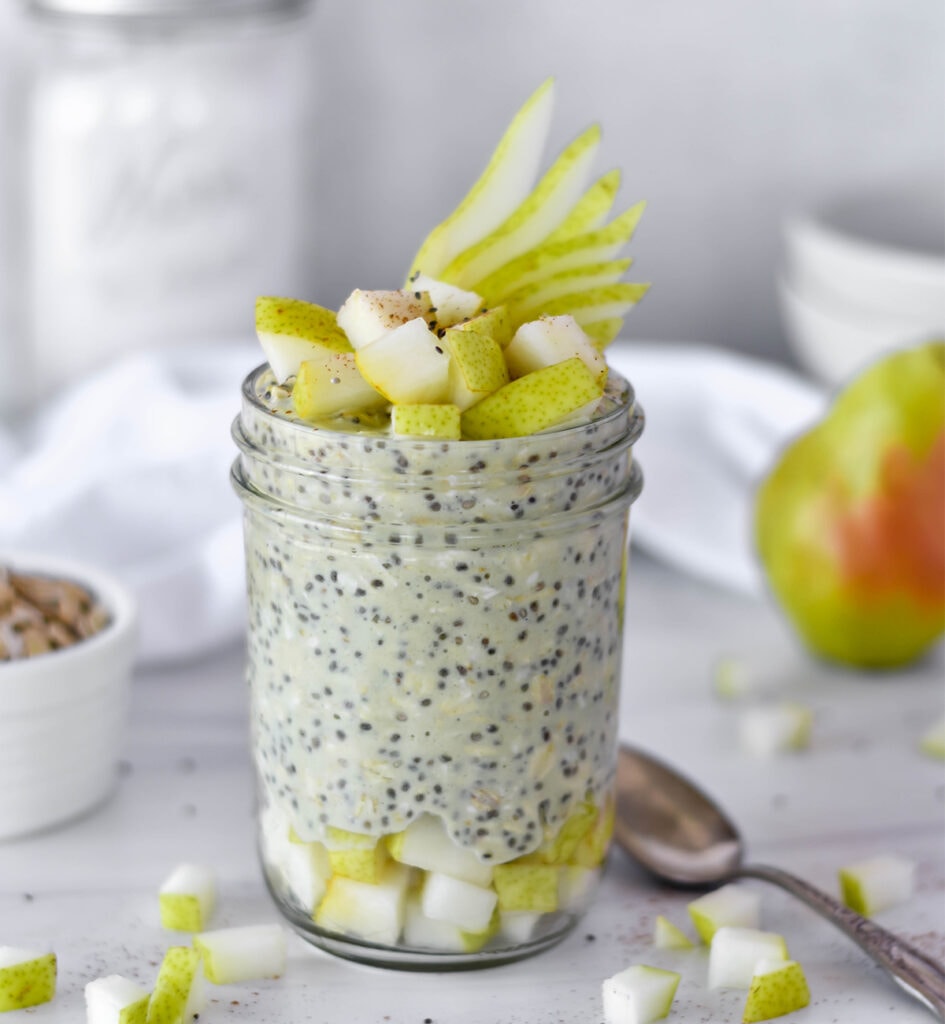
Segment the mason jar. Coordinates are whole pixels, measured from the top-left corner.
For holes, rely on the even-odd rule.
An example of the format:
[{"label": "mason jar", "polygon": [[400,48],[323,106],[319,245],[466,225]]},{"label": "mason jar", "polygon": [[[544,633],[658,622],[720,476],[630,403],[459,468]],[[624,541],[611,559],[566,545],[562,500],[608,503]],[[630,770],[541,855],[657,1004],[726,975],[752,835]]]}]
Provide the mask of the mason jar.
[{"label": "mason jar", "polygon": [[243,505],[248,592],[248,665],[253,753],[259,786],[259,849],[266,880],[279,909],[303,937],[325,950],[374,965],[443,969],[493,964],[530,955],[560,940],[584,914],[599,881],[612,830],[629,511],[643,480],[631,451],[644,422],[630,385],[614,372],[593,421],[526,437],[451,442],[397,438],[365,418],[352,417],[344,429],[298,421],[291,413],[291,399],[263,366],[247,377],[233,434],[240,451],[232,476]]},{"label": "mason jar", "polygon": [[16,337],[0,345],[0,408],[16,413],[128,352],[245,337],[245,295],[304,293],[304,249],[312,230],[309,205],[315,88],[310,0],[28,0],[20,33],[23,37],[8,197],[16,243],[9,243],[10,293]]}]

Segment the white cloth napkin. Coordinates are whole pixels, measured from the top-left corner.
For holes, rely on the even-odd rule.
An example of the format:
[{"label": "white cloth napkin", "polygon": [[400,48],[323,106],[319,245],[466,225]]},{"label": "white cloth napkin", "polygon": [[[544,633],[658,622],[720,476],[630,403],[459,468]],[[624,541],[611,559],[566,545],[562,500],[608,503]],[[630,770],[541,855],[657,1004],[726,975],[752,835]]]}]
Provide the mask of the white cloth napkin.
[{"label": "white cloth napkin", "polygon": [[[238,411],[241,379],[262,358],[254,344],[234,343],[131,355],[61,394],[15,430],[0,430],[0,549],[44,551],[95,562],[116,572],[138,595],[141,623],[140,660],[148,662],[189,658],[239,638],[244,623],[244,580],[240,506],[229,485],[229,467],[236,453],[228,431]],[[684,570],[728,586],[754,590],[759,582],[748,526],[752,486],[779,446],[821,412],[825,396],[784,369],[703,347],[620,342],[608,351],[612,364],[632,380],[647,414],[647,427],[638,449],[645,474],[644,492],[633,512],[633,542]]]}]

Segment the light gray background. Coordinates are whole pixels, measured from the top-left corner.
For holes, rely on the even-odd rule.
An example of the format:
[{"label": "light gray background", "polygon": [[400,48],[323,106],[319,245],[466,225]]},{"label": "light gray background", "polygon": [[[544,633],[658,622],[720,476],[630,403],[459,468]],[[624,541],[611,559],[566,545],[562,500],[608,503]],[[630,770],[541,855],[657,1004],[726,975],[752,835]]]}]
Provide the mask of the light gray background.
[{"label": "light gray background", "polygon": [[[450,210],[475,178],[512,113],[546,75],[556,75],[560,95],[549,157],[592,119],[605,128],[599,170],[618,165],[625,171],[621,205],[645,198],[650,206],[633,244],[635,278],[654,282],[652,292],[627,321],[626,332],[640,338],[706,341],[791,361],[777,313],[775,278],[781,255],[780,227],[784,214],[865,185],[905,183],[931,175],[945,181],[945,4],[940,0],[380,0],[319,0],[312,20],[309,77],[318,103],[310,137],[316,170],[298,213],[306,227],[303,267],[311,299],[335,307],[352,287],[397,287],[425,231]],[[8,0],[4,0],[0,28],[8,55],[18,35]]]}]

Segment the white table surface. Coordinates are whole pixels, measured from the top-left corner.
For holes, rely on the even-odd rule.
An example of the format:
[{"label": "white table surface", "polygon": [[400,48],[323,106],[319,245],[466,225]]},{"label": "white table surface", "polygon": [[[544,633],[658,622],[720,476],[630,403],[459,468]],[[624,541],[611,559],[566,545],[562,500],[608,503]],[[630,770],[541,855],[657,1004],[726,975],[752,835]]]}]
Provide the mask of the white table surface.
[{"label": "white table surface", "polygon": [[[635,554],[630,576],[622,735],[687,770],[721,801],[744,831],[753,860],[781,865],[834,892],[838,866],[872,854],[894,851],[918,862],[918,890],[908,903],[881,914],[880,920],[938,958],[945,957],[945,766],[915,752],[916,737],[945,706],[942,650],[918,668],[877,678],[819,668],[800,651],[771,606],[684,578]],[[159,928],[156,889],[172,867],[182,860],[207,861],[219,870],[220,894],[215,926],[277,920],[257,870],[252,838],[252,799],[241,650],[231,650],[190,665],[138,673],[123,770],[114,796],[97,811],[64,828],[0,845],[0,944],[55,949],[59,959],[59,991],[53,1003],[4,1015],[4,1024],[84,1021],[83,985],[98,975],[121,972],[151,986],[165,947],[183,938]],[[456,974],[403,973],[358,966],[316,951],[292,935],[287,973],[281,980],[214,988],[199,1024],[221,1021],[343,1024],[600,1024],[600,981],[634,962],[673,967],[684,975],[670,1020],[679,1024],[740,1021],[744,992],[706,990],[706,951],[668,953],[651,947],[652,920],[660,912],[688,928],[685,904],[692,896],[655,885],[615,851],[597,903],[579,928],[554,949],[517,964]],[[785,935],[793,956],[805,965],[813,997],[810,1008],[781,1019],[798,1024],[921,1023],[932,1019],[840,934],[779,890],[751,881],[762,893],[766,926]],[[731,653],[778,675],[783,692],[809,703],[817,713],[811,750],[762,762],[741,751],[734,739],[738,708],[713,696],[709,677],[716,658]]]}]

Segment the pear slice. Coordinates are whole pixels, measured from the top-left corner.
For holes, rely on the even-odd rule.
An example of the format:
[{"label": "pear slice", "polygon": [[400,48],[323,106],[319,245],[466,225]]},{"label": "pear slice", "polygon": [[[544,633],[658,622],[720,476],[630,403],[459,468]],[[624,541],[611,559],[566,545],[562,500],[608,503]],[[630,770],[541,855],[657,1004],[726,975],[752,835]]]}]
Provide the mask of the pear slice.
[{"label": "pear slice", "polygon": [[183,946],[171,946],[165,952],[148,1006],[146,1024],[180,1024],[191,1021],[207,1005],[200,953],[195,949]]},{"label": "pear slice", "polygon": [[562,222],[545,240],[543,244],[552,244],[595,230],[604,223],[614,203],[621,182],[621,172],[616,168],[605,174],[591,185]]},{"label": "pear slice", "polygon": [[921,735],[918,745],[919,751],[929,757],[945,761],[945,716],[936,722]]},{"label": "pear slice", "polygon": [[756,966],[744,1007],[742,1020],[743,1024],[754,1024],[788,1014],[808,1006],[810,1002],[810,992],[803,969],[797,961],[763,960]]},{"label": "pear slice", "polygon": [[668,1017],[681,977],[679,973],[646,965],[633,965],[603,982],[602,993],[605,1024],[644,1024]]},{"label": "pear slice", "polygon": [[433,404],[449,401],[449,355],[423,318],[416,318],[391,330],[356,352],[356,365],[366,381],[393,404]]},{"label": "pear slice", "polygon": [[540,279],[507,296],[505,300],[513,322],[517,324],[541,316],[548,304],[562,297],[617,283],[632,264],[632,258],[626,257],[562,271]]},{"label": "pear slice", "polygon": [[568,145],[532,191],[506,220],[488,235],[456,256],[438,276],[451,284],[481,292],[476,283],[509,261],[535,247],[565,219],[583,190],[600,142],[601,133],[598,125],[592,125]]},{"label": "pear slice", "polygon": [[56,996],[57,960],[55,953],[46,953],[8,946],[0,946],[0,1012],[22,1009],[51,1001]]},{"label": "pear slice", "polygon": [[678,950],[694,948],[694,944],[684,931],[663,915],[658,915],[655,920],[654,927],[653,943],[656,948]]},{"label": "pear slice", "polygon": [[287,956],[287,943],[284,928],[278,924],[261,924],[212,930],[195,935],[193,942],[195,949],[200,953],[205,976],[211,983],[219,985],[260,979],[281,977],[285,972]]},{"label": "pear slice", "polygon": [[554,102],[554,82],[548,78],[529,98],[516,114],[501,138],[486,168],[456,209],[427,236],[413,262],[408,278],[418,271],[436,277],[457,255],[503,223],[525,198],[533,186],[542,158],[550,126]]},{"label": "pear slice", "polygon": [[851,864],[840,869],[839,878],[842,900],[851,909],[865,916],[870,916],[906,901],[913,895],[915,883],[915,864],[911,861],[895,855],[880,855]]},{"label": "pear slice", "polygon": [[690,902],[687,906],[688,912],[699,935],[706,944],[710,944],[716,931],[723,926],[740,926],[748,928],[759,928],[761,921],[761,901],[758,893],[736,883],[730,883]]},{"label": "pear slice", "polygon": [[339,876],[332,877],[314,918],[317,925],[329,931],[352,935],[367,941],[389,946],[396,943],[404,925],[406,899],[411,869],[395,863],[388,863],[379,881],[373,884]]},{"label": "pear slice", "polygon": [[86,984],[84,991],[86,1007],[86,1024],[146,1024],[147,1012],[150,996],[148,990],[132,980],[119,975],[111,975],[96,979]]},{"label": "pear slice", "polygon": [[570,314],[581,324],[598,320],[622,317],[645,296],[650,287],[648,283],[621,282],[561,296],[543,303],[542,309],[545,315],[552,316],[563,314]]},{"label": "pear slice", "polygon": [[564,420],[575,411],[600,398],[604,390],[581,359],[574,357],[560,363],[531,372],[511,382],[465,411],[462,416],[463,436],[474,440],[528,435],[549,429]]},{"label": "pear slice", "polygon": [[175,868],[162,885],[159,892],[159,904],[161,923],[163,927],[170,930],[196,932],[204,929],[213,910],[215,902],[216,884],[213,870],[205,865],[184,863]]},{"label": "pear slice", "polygon": [[461,436],[459,407],[453,404],[395,404],[391,410],[391,429],[394,436],[447,440],[459,440]]},{"label": "pear slice", "polygon": [[611,317],[582,324],[585,331],[600,352],[619,336],[623,326],[623,317]]},{"label": "pear slice", "polygon": [[608,261],[614,258],[630,240],[642,215],[645,205],[641,202],[625,211],[604,227],[580,235],[554,242],[546,240],[539,246],[527,251],[493,272],[473,286],[489,307],[504,302],[505,297],[538,280],[571,269]]},{"label": "pear slice", "polygon": [[559,869],[554,865],[512,862],[495,866],[493,882],[498,898],[499,911],[529,911],[547,913],[558,909]]},{"label": "pear slice", "polygon": [[711,941],[709,957],[708,988],[749,988],[757,966],[762,961],[787,961],[789,957],[786,943],[783,937],[775,933],[748,928],[734,927],[722,927],[717,930]]},{"label": "pear slice", "polygon": [[428,293],[416,290],[370,290],[354,289],[337,312],[337,321],[354,349],[360,349],[397,327],[417,318],[425,318],[433,323],[432,303]]},{"label": "pear slice", "polygon": [[512,378],[518,378],[547,366],[551,366],[573,357],[579,358],[592,373],[597,384],[603,389],[609,373],[606,360],[589,339],[575,319],[569,315],[559,315],[526,322],[519,327],[505,351],[505,358]]},{"label": "pear slice", "polygon": [[335,313],[318,305],[294,299],[265,296],[256,298],[255,315],[257,336],[277,382],[283,383],[296,374],[301,362],[326,350],[336,352],[351,351],[351,345],[345,333],[338,325]]},{"label": "pear slice", "polygon": [[424,915],[435,920],[450,922],[465,931],[476,933],[483,931],[489,926],[499,898],[494,890],[437,872],[428,872],[424,881],[421,898],[421,904]]},{"label": "pear slice", "polygon": [[757,757],[764,758],[788,752],[801,750],[809,747],[813,718],[813,714],[810,708],[795,702],[780,702],[775,704],[752,707],[741,711],[738,722],[739,737],[742,748]]},{"label": "pear slice", "polygon": [[446,874],[485,887],[492,882],[493,867],[481,861],[472,850],[458,845],[452,840],[441,819],[433,815],[424,814],[414,820],[401,832],[388,836],[386,842],[391,856],[398,862],[424,870]]},{"label": "pear slice", "polygon": [[357,366],[354,352],[322,352],[305,360],[298,369],[292,392],[293,407],[300,418],[309,421],[324,419],[346,412],[372,411],[388,405],[387,399],[367,383]]},{"label": "pear slice", "polygon": [[431,304],[431,311],[439,328],[444,328],[469,319],[483,312],[482,298],[475,292],[467,291],[417,272],[410,279],[409,286],[429,295]]},{"label": "pear slice", "polygon": [[478,318],[466,324],[447,329],[442,339],[442,345],[450,356],[449,374],[448,378],[450,398],[454,406],[463,411],[508,383],[509,374],[505,356],[499,342],[477,325]]}]

